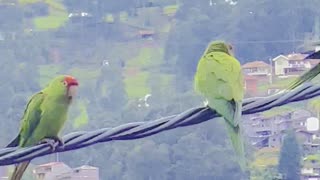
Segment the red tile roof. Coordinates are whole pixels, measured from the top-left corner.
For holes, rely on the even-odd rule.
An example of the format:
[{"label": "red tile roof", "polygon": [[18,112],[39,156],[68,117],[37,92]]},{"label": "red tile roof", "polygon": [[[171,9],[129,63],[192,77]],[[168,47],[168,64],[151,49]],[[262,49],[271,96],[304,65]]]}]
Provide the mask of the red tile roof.
[{"label": "red tile roof", "polygon": [[248,68],[263,67],[270,67],[270,65],[262,61],[254,61],[247,63],[243,65],[242,64],[242,68]]},{"label": "red tile roof", "polygon": [[289,61],[292,60],[304,60],[304,58],[308,56],[307,54],[294,53],[286,55],[286,59],[287,57]]}]

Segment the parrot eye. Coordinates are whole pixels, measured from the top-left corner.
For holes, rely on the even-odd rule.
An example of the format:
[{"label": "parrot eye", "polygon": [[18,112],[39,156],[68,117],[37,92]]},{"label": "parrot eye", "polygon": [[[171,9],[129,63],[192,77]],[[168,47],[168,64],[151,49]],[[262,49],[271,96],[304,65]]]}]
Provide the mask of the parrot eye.
[{"label": "parrot eye", "polygon": [[67,82],[65,81],[63,81],[63,85],[66,86],[67,86]]}]

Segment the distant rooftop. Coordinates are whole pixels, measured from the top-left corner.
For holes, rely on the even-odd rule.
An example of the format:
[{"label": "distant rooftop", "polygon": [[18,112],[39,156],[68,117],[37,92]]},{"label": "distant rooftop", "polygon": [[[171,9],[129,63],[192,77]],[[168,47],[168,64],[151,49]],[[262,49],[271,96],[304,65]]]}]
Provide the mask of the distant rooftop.
[{"label": "distant rooftop", "polygon": [[39,167],[52,166],[64,164],[63,162],[52,162],[48,163],[39,165],[37,166]]},{"label": "distant rooftop", "polygon": [[279,59],[280,58],[284,58],[288,60],[289,61],[290,61],[304,60],[304,58],[308,56],[308,54],[294,53],[290,53],[292,54],[282,55],[278,55],[277,57],[273,58],[273,61],[275,61]]},{"label": "distant rooftop", "polygon": [[247,63],[243,65],[242,64],[242,68],[248,68],[263,67],[267,67],[271,66],[263,61],[253,61],[248,63]]},{"label": "distant rooftop", "polygon": [[286,57],[289,59],[287,60],[304,60],[304,58],[308,56],[308,54],[294,53],[290,54],[289,53]]}]

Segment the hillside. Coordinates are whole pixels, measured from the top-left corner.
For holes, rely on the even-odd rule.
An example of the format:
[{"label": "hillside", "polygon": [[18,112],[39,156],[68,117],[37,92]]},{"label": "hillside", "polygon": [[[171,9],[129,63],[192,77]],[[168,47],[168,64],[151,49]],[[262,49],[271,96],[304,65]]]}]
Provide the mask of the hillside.
[{"label": "hillside", "polygon": [[[1,96],[0,107],[0,144],[4,147],[18,132],[20,121],[26,105],[32,94],[39,92],[56,74],[70,74],[76,77],[80,83],[78,95],[70,110],[69,117],[62,135],[76,131],[86,131],[116,126],[127,123],[155,120],[167,116],[180,113],[190,108],[203,105],[203,98],[194,92],[193,81],[197,63],[208,43],[213,40],[223,39],[234,45],[236,56],[243,64],[248,61],[257,60],[265,61],[278,54],[297,50],[305,37],[315,38],[319,3],[310,4],[301,2],[293,3],[287,0],[277,2],[265,1],[237,1],[145,0],[134,1],[130,0],[115,1],[88,0],[0,0],[0,47],[1,61],[0,92]],[[146,138],[132,141],[109,142],[70,152],[59,154],[60,160],[75,168],[84,164],[99,167],[101,179],[129,180],[151,179],[155,180],[170,179],[228,179],[232,180],[247,179],[248,174],[242,172],[236,162],[236,157],[222,120],[213,119],[205,123],[188,127],[175,129]],[[263,177],[275,173],[278,159],[278,150],[255,151],[248,143],[246,147],[251,164],[252,177]],[[273,116],[292,109],[285,107],[265,112],[264,116]],[[33,165],[54,161],[56,157],[46,156],[32,161]],[[274,88],[286,87],[287,80],[275,80]],[[270,87],[260,82],[259,91],[265,91]],[[33,172],[29,168],[28,175]]]}]

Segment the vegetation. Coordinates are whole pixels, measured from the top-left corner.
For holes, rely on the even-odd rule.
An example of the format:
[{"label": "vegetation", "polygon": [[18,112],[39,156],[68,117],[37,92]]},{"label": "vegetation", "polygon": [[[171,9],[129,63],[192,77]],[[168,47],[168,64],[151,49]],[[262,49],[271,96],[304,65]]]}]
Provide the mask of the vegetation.
[{"label": "vegetation", "polygon": [[[285,40],[300,39],[312,36],[320,2],[315,0],[306,1],[298,0],[266,1],[242,0],[233,5],[229,1],[213,0],[211,6],[208,0],[193,1],[189,0],[141,0],[137,1],[127,0],[117,1],[93,0],[19,0],[16,5],[9,5],[0,0],[0,47],[1,61],[0,92],[1,96],[0,107],[0,144],[3,148],[17,133],[23,111],[30,96],[44,87],[49,80],[57,74],[72,74],[80,80],[79,94],[72,108],[68,122],[63,134],[75,131],[98,129],[104,127],[112,127],[126,123],[138,121],[148,121],[181,112],[189,108],[201,105],[203,99],[193,92],[193,77],[198,60],[208,42],[214,39],[224,39],[233,43],[236,48],[236,55],[242,63],[256,59],[264,60],[279,54],[298,50],[299,43]],[[123,180],[159,179],[222,179],[237,180],[241,177],[248,179],[235,162],[235,155],[232,150],[223,125],[218,118],[205,123],[189,127],[177,129],[135,141],[117,142],[93,146],[89,148],[61,154],[60,159],[73,167],[86,164],[100,167],[101,179]],[[253,154],[251,166],[251,177],[268,179],[276,170],[277,152],[258,152]],[[281,171],[285,173],[289,166],[284,152],[294,153],[291,148],[286,150],[284,145],[280,158]],[[142,29],[153,29],[155,34],[150,38],[142,38],[138,31]],[[90,13],[92,17],[77,17],[69,18],[68,14],[80,12]],[[52,157],[44,157],[32,161],[33,165],[50,161]],[[287,107],[266,112],[265,116],[279,114]],[[148,106],[144,105],[145,94],[152,94],[147,100]],[[280,86],[285,85],[287,81],[279,81]]]},{"label": "vegetation", "polygon": [[296,137],[294,132],[293,131],[289,131],[287,135],[284,139],[281,150],[280,155],[278,170],[286,180],[298,180],[300,179],[301,163],[301,154],[299,145]]}]

